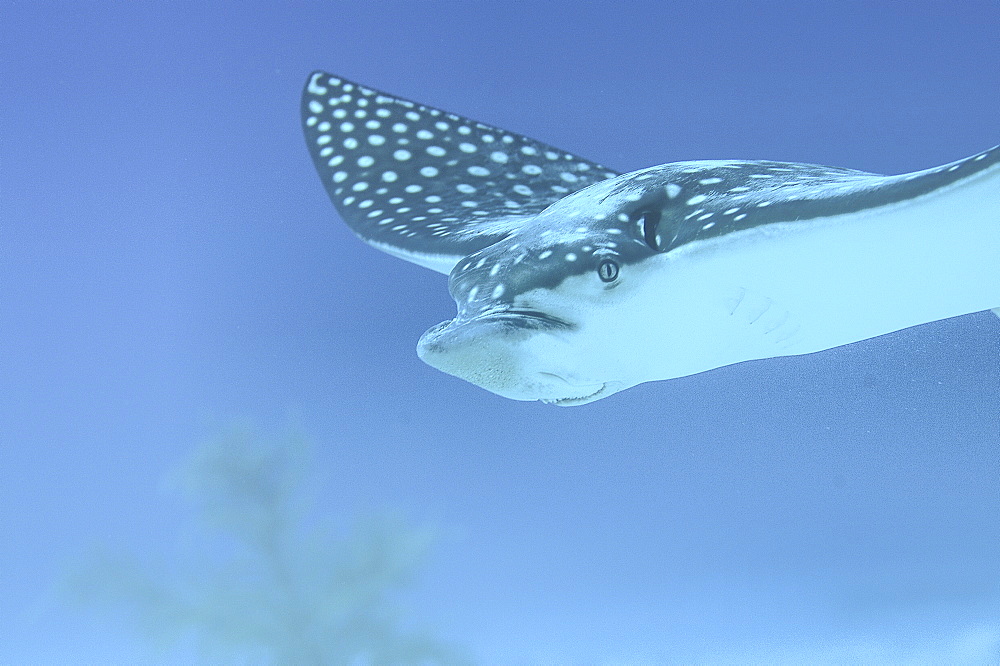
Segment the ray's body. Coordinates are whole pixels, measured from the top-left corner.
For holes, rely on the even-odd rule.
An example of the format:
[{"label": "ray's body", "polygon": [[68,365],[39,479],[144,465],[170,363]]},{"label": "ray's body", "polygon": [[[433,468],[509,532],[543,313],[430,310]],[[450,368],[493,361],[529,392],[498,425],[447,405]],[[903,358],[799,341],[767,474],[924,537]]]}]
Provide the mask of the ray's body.
[{"label": "ray's body", "polygon": [[919,324],[1000,306],[1000,149],[995,148],[941,167],[899,176],[882,176],[848,169],[768,161],[703,161],[666,164],[623,175],[540,142],[317,72],[310,77],[303,95],[303,121],[310,154],[339,213],[361,238],[384,251],[449,275],[449,287],[459,309],[456,318],[430,329],[420,340],[417,351],[427,363],[506,397],[569,405],[590,402],[641,382],[683,376],[746,360],[820,351]]}]

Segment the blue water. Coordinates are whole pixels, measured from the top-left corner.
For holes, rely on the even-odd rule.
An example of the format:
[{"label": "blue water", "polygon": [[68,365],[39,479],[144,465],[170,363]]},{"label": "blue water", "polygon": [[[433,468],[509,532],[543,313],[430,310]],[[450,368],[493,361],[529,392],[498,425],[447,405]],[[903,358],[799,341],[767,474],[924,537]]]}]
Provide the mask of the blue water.
[{"label": "blue water", "polygon": [[[337,217],[311,165],[299,128],[299,94],[308,72],[319,68],[541,140],[622,171],[684,159],[742,158],[813,162],[895,174],[959,159],[1000,142],[1000,8],[995,1],[936,2],[365,2],[320,3],[0,3],[0,663],[173,663],[276,660],[268,645],[217,639],[213,653],[200,652],[198,638],[218,636],[196,621],[157,647],[130,595],[110,606],[69,601],[65,581],[98,546],[138,564],[139,577],[170,593],[175,568],[194,569],[208,586],[227,571],[226,544],[191,545],[213,529],[178,493],[169,473],[243,422],[276,447],[291,430],[314,442],[313,457],[299,469],[315,489],[304,526],[328,522],[342,550],[352,544],[352,522],[389,510],[402,518],[401,534],[434,528],[425,559],[412,563],[412,585],[386,587],[402,631],[422,630],[481,664],[1000,663],[1000,318],[980,313],[805,357],[749,363],[678,380],[646,384],[584,407],[566,409],[505,400],[425,366],[413,352],[420,333],[455,312],[443,276],[377,252],[357,240]],[[314,558],[299,568],[323,572],[326,559]],[[245,589],[275,585],[266,575]]]}]

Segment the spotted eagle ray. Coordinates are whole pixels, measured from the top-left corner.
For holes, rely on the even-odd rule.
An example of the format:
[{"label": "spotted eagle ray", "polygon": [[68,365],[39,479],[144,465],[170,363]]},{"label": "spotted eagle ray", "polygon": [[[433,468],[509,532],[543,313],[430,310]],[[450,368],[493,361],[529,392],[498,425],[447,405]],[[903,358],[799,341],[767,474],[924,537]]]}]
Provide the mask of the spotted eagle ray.
[{"label": "spotted eagle ray", "polygon": [[457,305],[457,316],[428,330],[418,341],[417,354],[428,364],[505,397],[567,405],[585,404],[646,381],[680,377],[748,360],[817,352],[932,321],[1000,307],[1000,146],[943,166],[892,177],[844,168],[771,161],[722,160],[674,162],[624,174],[521,135],[382,92],[323,72],[309,76],[302,98],[302,121],[310,154],[338,213],[361,239],[387,253],[449,275],[449,290]]}]

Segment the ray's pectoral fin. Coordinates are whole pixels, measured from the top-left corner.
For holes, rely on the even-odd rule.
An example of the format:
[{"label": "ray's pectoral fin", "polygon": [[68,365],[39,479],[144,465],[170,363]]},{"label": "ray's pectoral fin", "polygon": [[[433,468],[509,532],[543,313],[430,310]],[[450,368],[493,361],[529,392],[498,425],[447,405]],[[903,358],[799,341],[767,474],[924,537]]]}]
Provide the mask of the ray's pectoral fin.
[{"label": "ray's pectoral fin", "polygon": [[997,317],[1000,317],[1000,308],[995,308],[991,310]]},{"label": "ray's pectoral fin", "polygon": [[307,80],[301,103],[303,129],[312,160],[338,213],[359,237],[383,251],[447,274],[459,259],[490,245],[523,226],[546,207],[573,192],[619,174],[610,169],[535,140],[444,111],[393,96],[323,72],[314,72]]},{"label": "ray's pectoral fin", "polygon": [[802,327],[800,322],[791,311],[769,297],[743,288],[738,288],[724,303],[736,327],[745,337],[745,341],[752,346],[758,346],[762,353],[774,355],[792,350],[800,339]]}]

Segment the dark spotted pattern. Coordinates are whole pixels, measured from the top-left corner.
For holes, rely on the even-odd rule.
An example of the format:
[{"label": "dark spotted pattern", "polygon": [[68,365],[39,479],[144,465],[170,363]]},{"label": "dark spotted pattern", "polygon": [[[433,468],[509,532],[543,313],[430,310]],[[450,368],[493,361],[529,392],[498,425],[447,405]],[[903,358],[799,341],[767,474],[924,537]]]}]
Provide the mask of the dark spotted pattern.
[{"label": "dark spotted pattern", "polygon": [[591,184],[618,175],[609,169],[534,140],[430,107],[396,97],[319,71],[309,77],[302,96],[302,120],[309,151],[331,199],[342,217],[362,239],[407,252],[461,257],[493,243],[525,223],[550,204]]},{"label": "dark spotted pattern", "polygon": [[453,268],[449,285],[462,319],[518,306],[518,297],[540,288],[554,288],[568,278],[593,272],[595,280],[612,289],[620,279],[617,271],[602,270],[602,262],[613,261],[627,280],[629,266],[693,242],[778,223],[796,223],[890,205],[926,195],[996,165],[1000,159],[999,147],[957,162],[912,174],[888,177],[847,169],[781,162],[689,162],[664,165],[621,176],[567,196],[538,215],[534,222],[495,244],[469,255]]},{"label": "dark spotted pattern", "polygon": [[849,169],[772,161],[709,161],[670,163],[623,175],[525,137],[380,92],[318,71],[310,76],[302,98],[302,116],[308,147],[329,194],[341,216],[362,239],[399,252],[456,258],[448,286],[458,305],[459,319],[490,316],[537,325],[554,324],[540,316],[511,316],[527,307],[521,297],[536,289],[555,288],[568,278],[589,274],[596,289],[613,289],[629,278],[629,266],[692,243],[778,223],[798,223],[906,202],[956,184],[1000,163],[1000,147],[937,168],[896,176],[883,176]]},{"label": "dark spotted pattern", "polygon": [[619,177],[611,194],[633,198],[633,203],[622,210],[637,219],[652,212],[656,222],[642,230],[653,249],[669,251],[687,243],[775,223],[795,222],[846,214],[912,200],[953,184],[1000,163],[1000,146],[944,166],[899,176],[884,176],[847,169],[804,164],[764,161],[686,162],[663,165]]}]

